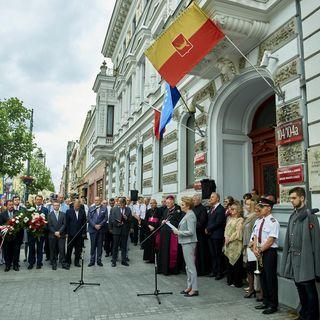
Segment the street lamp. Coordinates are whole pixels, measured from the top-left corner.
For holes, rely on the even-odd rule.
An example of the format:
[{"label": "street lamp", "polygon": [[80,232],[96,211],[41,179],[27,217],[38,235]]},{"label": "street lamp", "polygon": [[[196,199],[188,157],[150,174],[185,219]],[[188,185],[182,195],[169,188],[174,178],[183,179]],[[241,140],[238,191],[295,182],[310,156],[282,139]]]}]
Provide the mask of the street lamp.
[{"label": "street lamp", "polygon": [[[29,195],[29,185],[32,183],[33,179],[30,175],[30,158],[28,158],[27,163],[27,170],[26,175],[27,176],[21,177],[25,179],[22,179],[26,186],[25,193],[25,202],[27,202]],[[31,109],[30,127],[30,132],[32,135],[33,129],[33,109]]]}]

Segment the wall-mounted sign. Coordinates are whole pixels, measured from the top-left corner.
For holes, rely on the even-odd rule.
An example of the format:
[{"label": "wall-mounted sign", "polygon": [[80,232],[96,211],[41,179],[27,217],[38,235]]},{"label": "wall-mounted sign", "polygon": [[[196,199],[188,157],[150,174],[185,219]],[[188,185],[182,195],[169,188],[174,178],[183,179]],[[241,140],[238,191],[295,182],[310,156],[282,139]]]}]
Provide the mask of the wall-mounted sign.
[{"label": "wall-mounted sign", "polygon": [[278,180],[278,184],[279,184],[299,183],[304,181],[303,169],[303,165],[293,165],[295,166],[290,166],[278,168],[278,175],[277,173]]},{"label": "wall-mounted sign", "polygon": [[316,146],[318,147],[312,147],[308,149],[308,165],[309,185],[309,190],[312,191],[320,191],[320,146]]},{"label": "wall-mounted sign", "polygon": [[202,153],[195,155],[194,159],[194,163],[196,164],[200,164],[204,162],[205,162],[206,158],[206,152],[202,152]]},{"label": "wall-mounted sign", "polygon": [[303,139],[302,126],[302,119],[298,119],[293,121],[292,121],[279,126],[276,129],[276,139],[277,145],[281,145],[290,143],[298,141],[300,141]]}]

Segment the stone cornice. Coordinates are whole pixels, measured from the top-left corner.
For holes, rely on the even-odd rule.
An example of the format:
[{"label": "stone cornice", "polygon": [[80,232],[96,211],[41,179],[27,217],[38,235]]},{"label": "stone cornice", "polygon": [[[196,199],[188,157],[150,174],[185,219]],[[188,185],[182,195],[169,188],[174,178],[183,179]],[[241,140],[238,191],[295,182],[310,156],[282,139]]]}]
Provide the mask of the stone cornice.
[{"label": "stone cornice", "polygon": [[101,53],[106,57],[111,58],[114,50],[118,41],[120,35],[131,4],[133,0],[117,0],[115,4],[111,19],[108,28],[104,41]]}]

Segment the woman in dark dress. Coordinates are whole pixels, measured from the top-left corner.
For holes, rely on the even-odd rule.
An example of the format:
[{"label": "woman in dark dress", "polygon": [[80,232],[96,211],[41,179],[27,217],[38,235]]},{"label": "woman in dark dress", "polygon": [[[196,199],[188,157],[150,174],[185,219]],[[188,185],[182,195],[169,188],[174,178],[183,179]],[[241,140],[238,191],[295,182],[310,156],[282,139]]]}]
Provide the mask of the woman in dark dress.
[{"label": "woman in dark dress", "polygon": [[[151,208],[147,210],[145,218],[143,221],[143,226],[145,230],[145,238],[146,238],[156,229],[160,226],[161,220],[161,213],[160,208],[157,208],[157,203],[155,199],[152,199],[150,202]],[[159,245],[159,232],[156,233],[156,234],[146,241],[143,245],[144,252],[143,255],[143,260],[150,263],[154,263],[155,259],[155,250],[159,248],[156,247]]]},{"label": "woman in dark dress", "polygon": [[[175,274],[179,273],[183,266],[183,257],[182,252],[181,245],[178,244],[178,237],[174,234],[172,230],[168,225],[164,225],[160,231],[160,242],[158,258],[158,273],[161,273],[165,275]],[[183,217],[183,214],[178,206],[175,205],[173,196],[168,196],[166,200],[167,209],[164,211],[164,215],[162,218],[162,224],[165,224],[168,220],[174,227],[178,228],[179,223]]]}]

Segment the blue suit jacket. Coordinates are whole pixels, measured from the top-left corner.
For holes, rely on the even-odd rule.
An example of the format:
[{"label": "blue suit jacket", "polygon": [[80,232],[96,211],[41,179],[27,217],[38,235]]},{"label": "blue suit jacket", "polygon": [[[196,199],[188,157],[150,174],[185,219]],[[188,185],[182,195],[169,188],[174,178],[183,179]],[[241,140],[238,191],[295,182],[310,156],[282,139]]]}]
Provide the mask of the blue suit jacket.
[{"label": "blue suit jacket", "polygon": [[[98,209],[96,211],[96,206],[94,205],[89,208],[88,217],[88,231],[89,233],[93,233],[104,232],[104,227],[107,221],[107,217],[108,215],[107,211],[107,207],[102,206]],[[99,231],[94,228],[94,227],[97,223],[98,224],[102,226],[100,230]],[[97,213],[98,211],[98,215]]]}]

